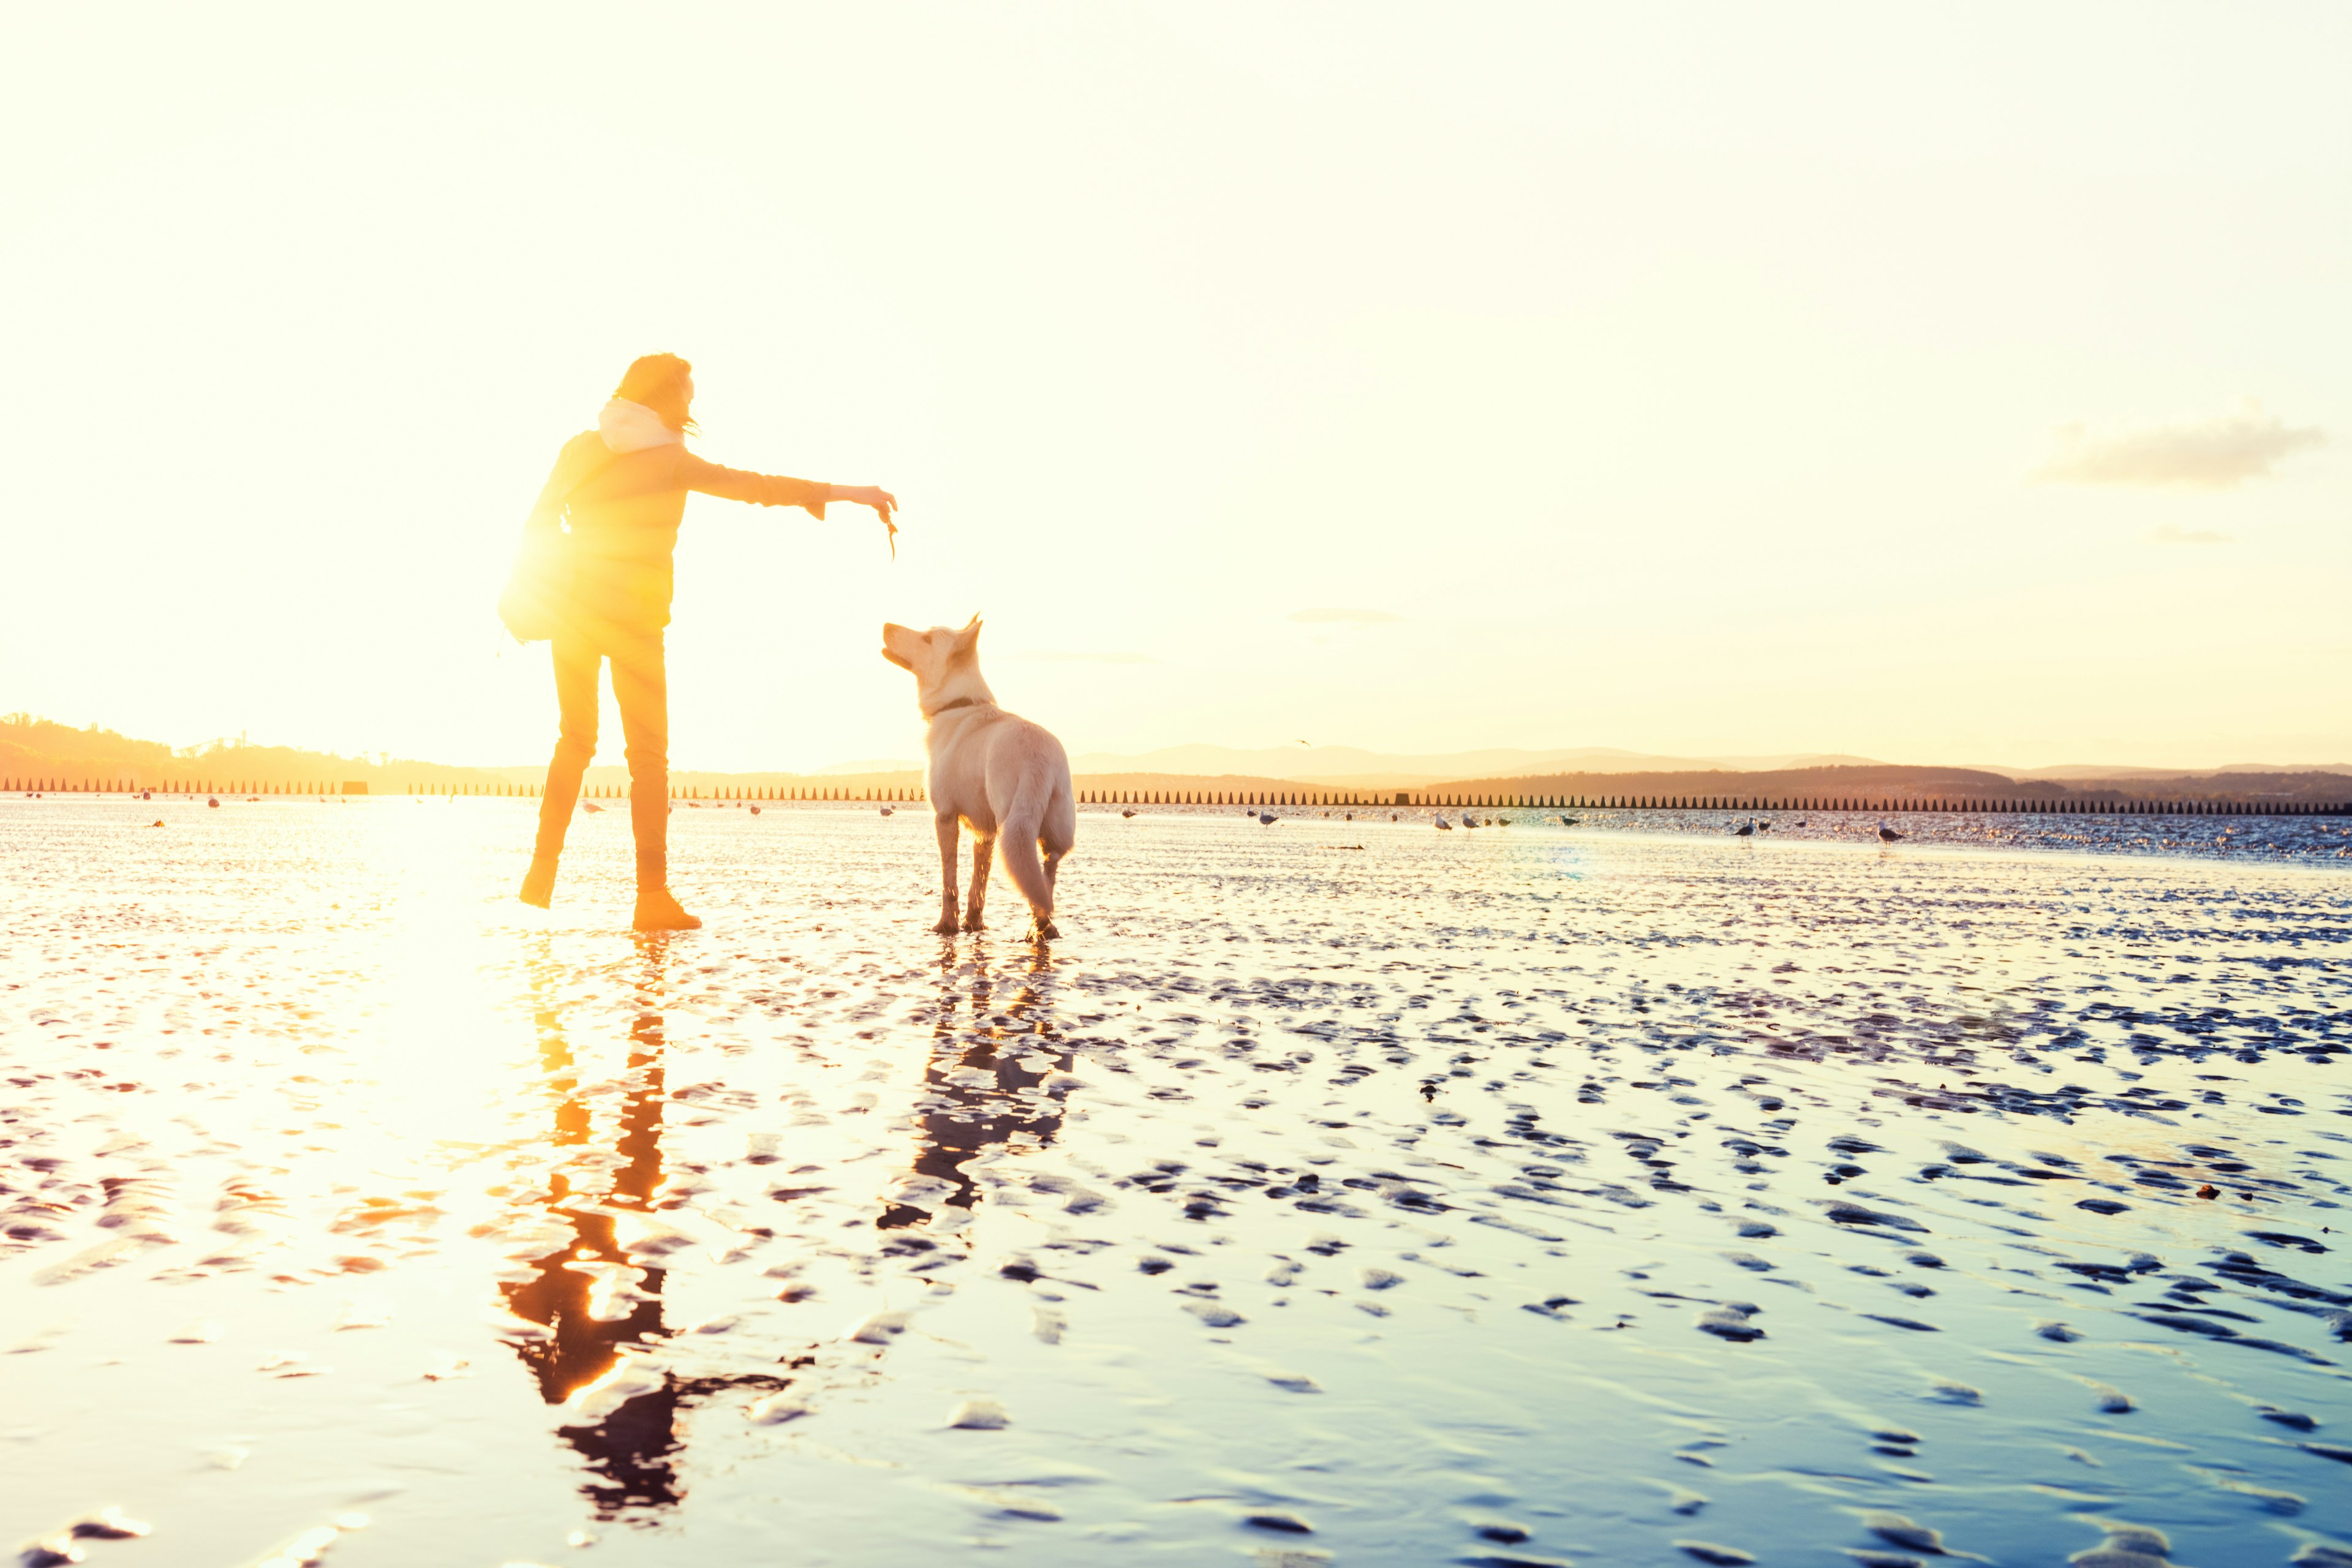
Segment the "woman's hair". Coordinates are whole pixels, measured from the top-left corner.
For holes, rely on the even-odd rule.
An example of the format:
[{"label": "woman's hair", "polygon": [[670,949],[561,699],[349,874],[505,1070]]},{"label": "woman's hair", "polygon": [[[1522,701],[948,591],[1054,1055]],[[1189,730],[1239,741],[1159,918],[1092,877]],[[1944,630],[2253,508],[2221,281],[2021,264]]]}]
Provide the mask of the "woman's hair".
[{"label": "woman's hair", "polygon": [[658,353],[640,357],[631,363],[612,396],[638,404],[653,410],[667,427],[682,433],[693,427],[685,386],[692,367],[688,362],[672,353]]}]

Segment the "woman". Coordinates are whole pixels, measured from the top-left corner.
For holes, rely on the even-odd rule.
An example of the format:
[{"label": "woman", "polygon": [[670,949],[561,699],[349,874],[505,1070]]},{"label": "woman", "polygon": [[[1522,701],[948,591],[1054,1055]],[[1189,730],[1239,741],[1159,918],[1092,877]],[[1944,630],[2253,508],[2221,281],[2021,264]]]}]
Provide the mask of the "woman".
[{"label": "woman", "polygon": [[633,925],[639,931],[694,929],[702,923],[681,907],[667,887],[667,702],[663,637],[671,612],[674,545],[689,490],[770,506],[800,506],[820,520],[832,500],[873,507],[895,540],[895,498],[877,486],[846,487],[730,469],[701,460],[684,448],[694,390],[690,363],[670,353],[636,359],[599,416],[598,428],[568,440],[532,512],[525,537],[562,541],[570,578],[550,619],[561,731],[546,779],[535,851],[519,895],[528,904],[549,907],[564,837],[596,742],[598,668],[608,658],[625,736],[636,859],[637,894]]}]

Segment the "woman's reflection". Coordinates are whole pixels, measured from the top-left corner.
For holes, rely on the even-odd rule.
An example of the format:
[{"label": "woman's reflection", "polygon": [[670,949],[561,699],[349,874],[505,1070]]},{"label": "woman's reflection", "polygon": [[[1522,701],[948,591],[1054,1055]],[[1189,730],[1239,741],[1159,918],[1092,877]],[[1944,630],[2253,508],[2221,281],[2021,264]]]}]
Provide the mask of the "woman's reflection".
[{"label": "woman's reflection", "polygon": [[[544,1401],[557,1405],[616,1370],[625,1348],[665,1339],[662,1267],[633,1265],[614,1234],[620,1211],[646,1212],[663,1178],[662,1138],[665,1095],[662,942],[647,941],[647,965],[629,1037],[627,1087],[614,1149],[617,1161],[609,1192],[576,1190],[566,1170],[552,1173],[547,1208],[567,1223],[571,1243],[534,1261],[534,1279],[500,1286],[510,1312],[551,1330],[549,1339],[515,1345],[517,1352],[536,1375]],[[788,1380],[770,1375],[692,1379],[648,1366],[657,1383],[630,1395],[591,1424],[562,1426],[561,1436],[582,1454],[594,1478],[582,1488],[602,1518],[629,1508],[674,1504],[682,1495],[674,1458],[681,1447],[677,1416],[688,1403],[728,1390],[776,1391]],[[589,1143],[593,1118],[552,995],[561,977],[551,959],[534,971],[540,1049],[549,1088],[556,1100],[551,1142],[558,1146]]]},{"label": "woman's reflection", "polygon": [[[983,1149],[1015,1142],[1043,1146],[1061,1127],[1061,1090],[1045,1087],[1051,1075],[1067,1070],[1072,1059],[1055,1016],[1053,959],[1042,948],[1029,955],[1025,974],[992,976],[982,952],[970,968],[970,985],[962,988],[953,950],[942,953],[940,997],[925,1077],[928,1107],[919,1119],[919,1143],[912,1169],[948,1185],[943,1205],[968,1211],[978,1202],[978,1184],[964,1166]],[[887,1205],[877,1223],[885,1230],[917,1226],[930,1217],[929,1208],[900,1202]],[[969,1021],[959,1025],[959,1008],[969,1002]],[[997,1006],[997,992],[1009,984],[1012,993]]]}]

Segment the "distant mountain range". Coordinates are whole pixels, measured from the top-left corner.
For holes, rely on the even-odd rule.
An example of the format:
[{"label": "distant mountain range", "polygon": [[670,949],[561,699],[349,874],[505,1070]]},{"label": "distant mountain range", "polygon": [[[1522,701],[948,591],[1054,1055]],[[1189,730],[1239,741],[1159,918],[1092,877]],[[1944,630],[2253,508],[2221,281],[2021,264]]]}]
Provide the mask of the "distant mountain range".
[{"label": "distant mountain range", "polygon": [[2204,773],[2141,773],[2121,776],[2086,768],[2087,776],[2021,775],[1989,770],[1880,763],[1736,772],[1688,768],[1601,773],[1552,773],[1448,781],[1434,792],[1475,799],[1498,797],[1583,799],[1629,797],[1644,800],[1730,800],[1760,805],[1861,800],[1891,803],[1956,802],[1979,809],[2002,809],[2004,803],[2024,801],[2088,805],[2130,801],[2292,803],[2336,809],[2352,800],[2352,774],[2344,770],[2263,771],[2242,768]]},{"label": "distant mountain range", "polygon": [[1166,748],[1139,754],[1087,753],[1071,758],[1074,773],[1092,775],[1250,776],[1283,779],[1342,790],[1413,789],[1460,779],[1561,773],[1608,773],[1693,770],[1757,772],[1868,763],[1869,759],[1838,754],[1813,753],[1746,757],[1669,757],[1612,748],[1582,747],[1548,751],[1497,749],[1428,754],[1381,753],[1353,747],[1301,744],[1285,748],[1243,749],[1201,744]]},{"label": "distant mountain range", "polygon": [[[1795,774],[1831,768],[1909,768],[1849,753],[1800,753],[1771,755],[1671,756],[1612,748],[1585,747],[1546,751],[1502,749],[1426,754],[1381,753],[1357,748],[1298,744],[1289,748],[1242,749],[1194,744],[1135,754],[1086,753],[1072,758],[1073,772],[1086,775],[1249,776],[1283,779],[1342,790],[1418,789],[1452,782],[1573,775],[1689,775],[1704,773]],[[1965,764],[1965,771],[1997,774],[2009,779],[2058,782],[2204,778],[2228,774],[2352,773],[2352,763],[2295,766],[2239,763],[2212,770],[2080,764],[2026,769],[1997,764]]]},{"label": "distant mountain range", "polygon": [[1978,766],[2018,779],[2042,779],[2063,782],[2078,779],[2102,780],[2206,778],[2240,774],[2280,775],[2293,773],[2326,773],[2352,775],[2352,764],[2324,764],[2235,763],[2202,770],[2143,766],[2070,764],[2032,770],[1981,764]]}]

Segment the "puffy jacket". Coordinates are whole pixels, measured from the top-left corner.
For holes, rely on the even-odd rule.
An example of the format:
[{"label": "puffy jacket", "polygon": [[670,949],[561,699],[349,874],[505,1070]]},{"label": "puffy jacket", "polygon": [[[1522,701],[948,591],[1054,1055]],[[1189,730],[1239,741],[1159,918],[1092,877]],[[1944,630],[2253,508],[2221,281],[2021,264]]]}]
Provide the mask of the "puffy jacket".
[{"label": "puffy jacket", "polygon": [[532,524],[544,527],[561,521],[569,524],[572,609],[578,615],[635,629],[654,629],[668,625],[674,589],[673,552],[689,491],[770,506],[800,506],[822,520],[830,487],[824,483],[734,469],[702,460],[676,443],[616,453],[593,430],[566,442],[533,510]]}]

